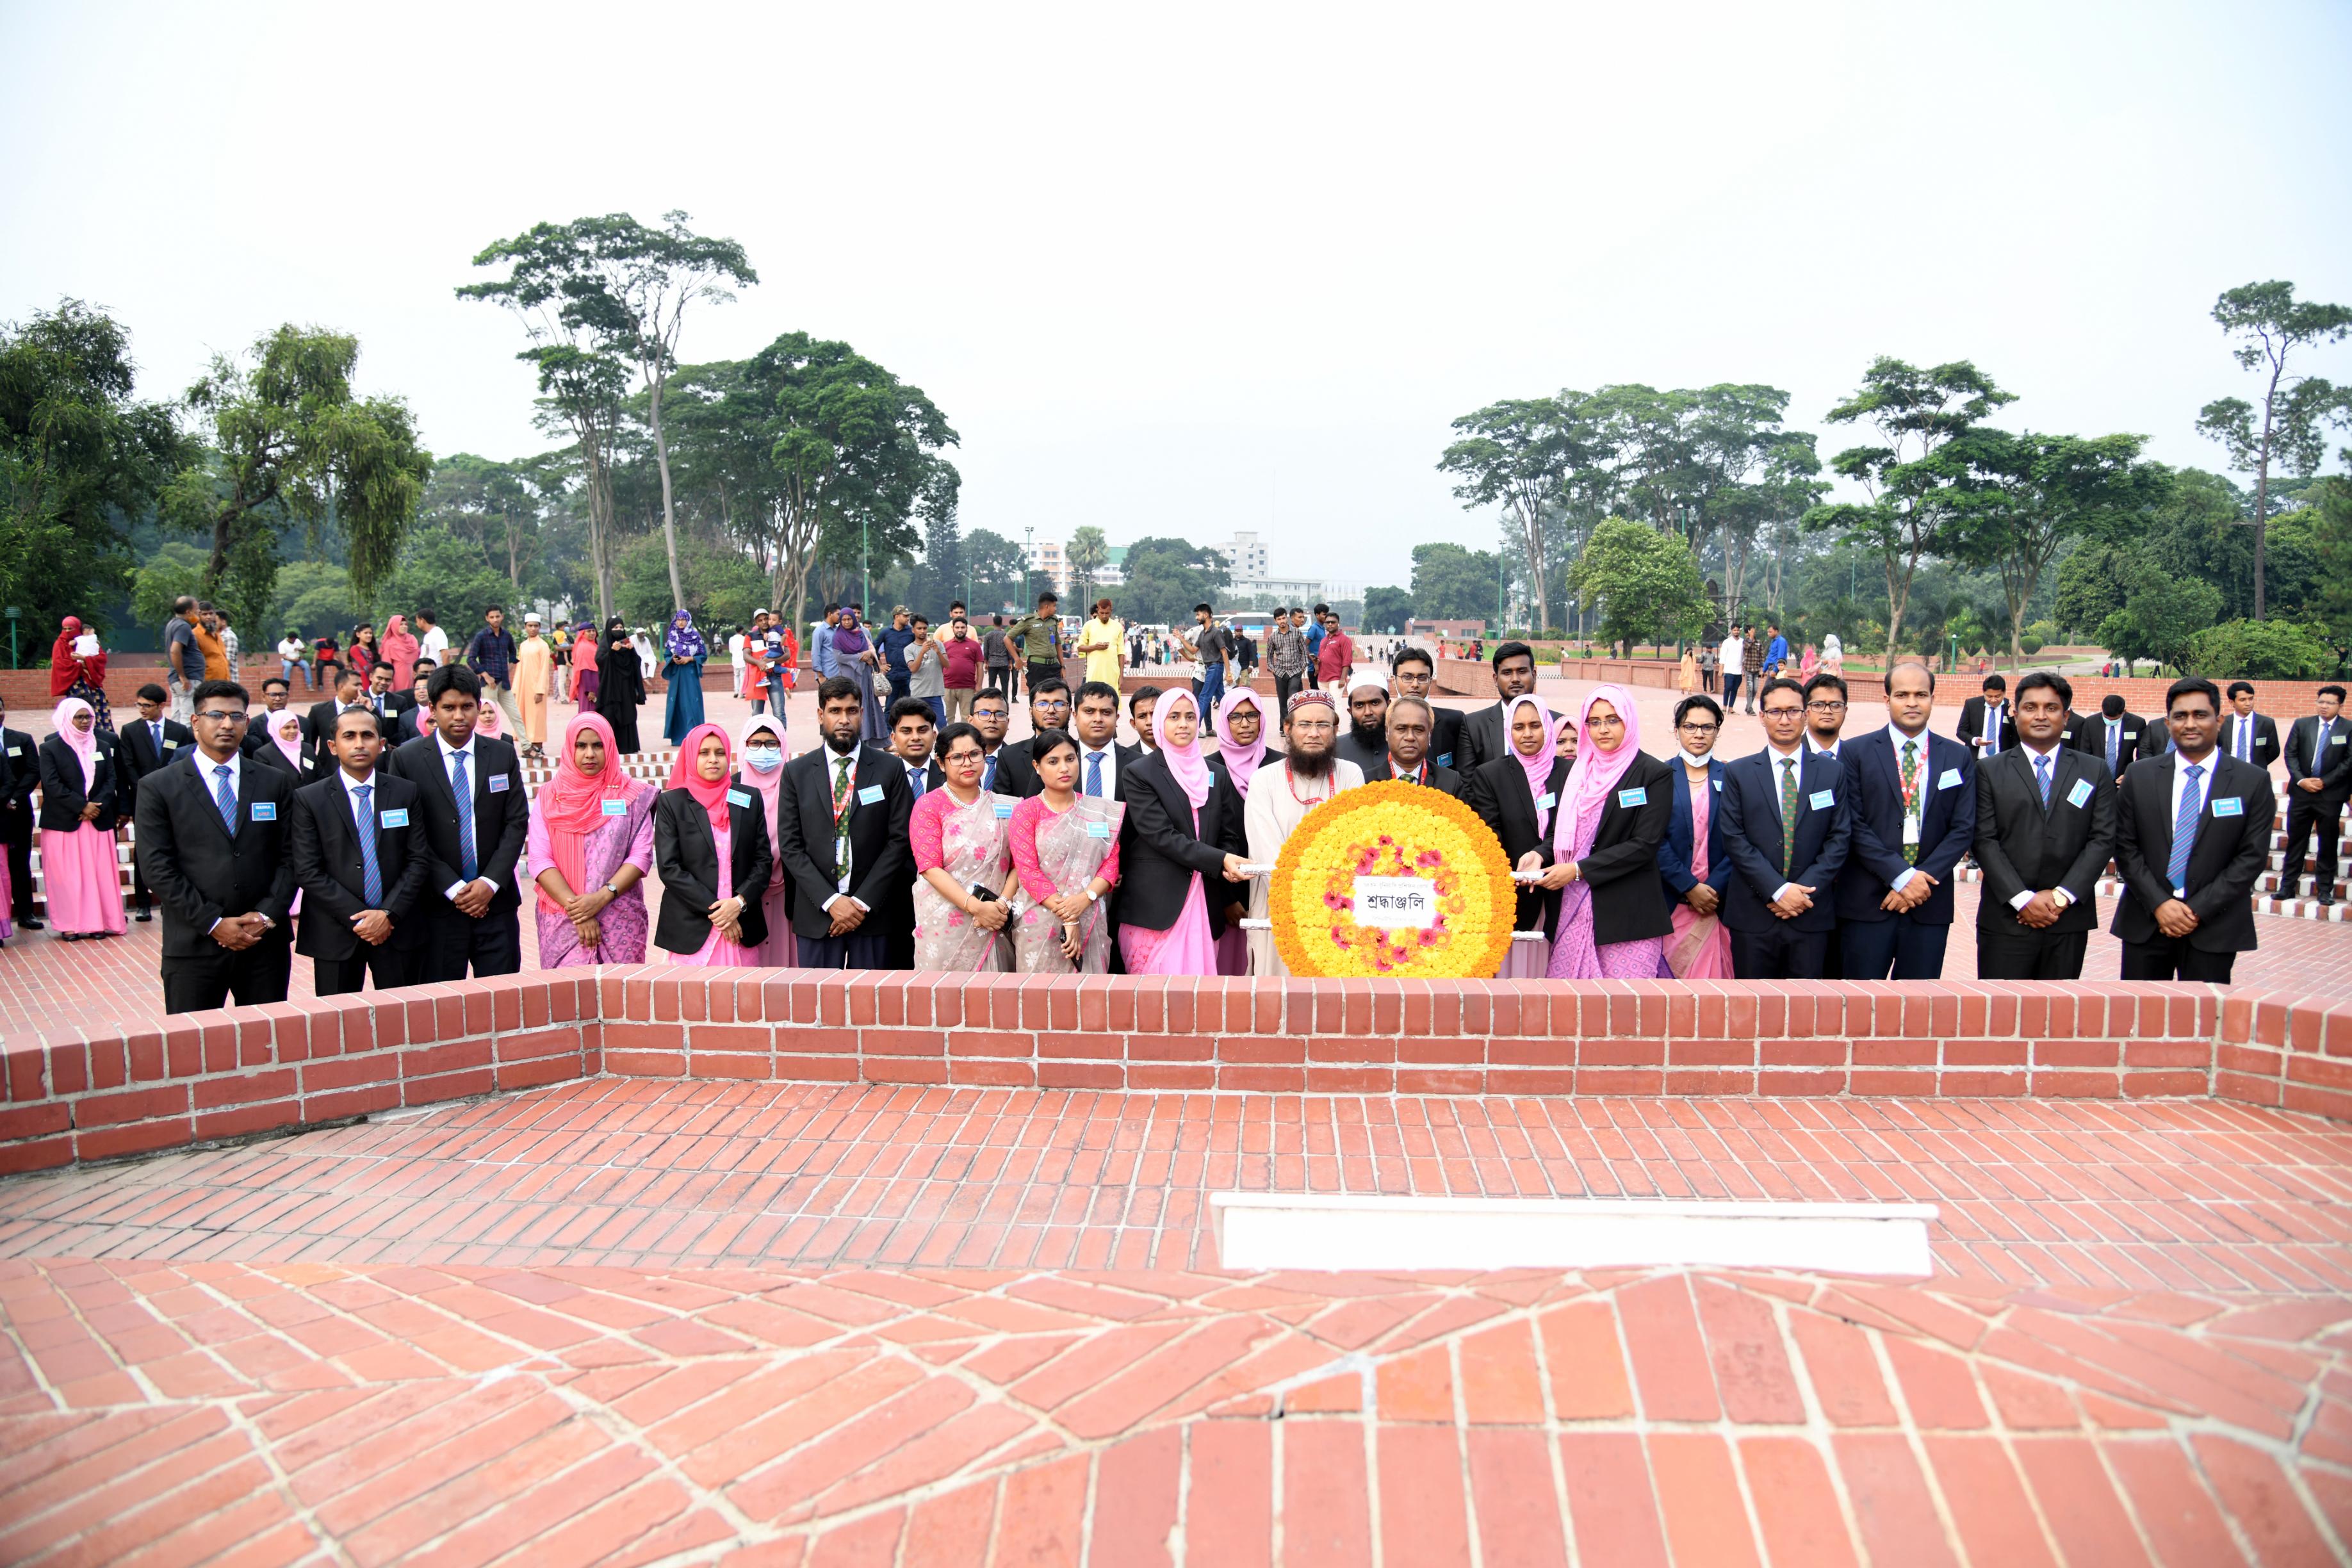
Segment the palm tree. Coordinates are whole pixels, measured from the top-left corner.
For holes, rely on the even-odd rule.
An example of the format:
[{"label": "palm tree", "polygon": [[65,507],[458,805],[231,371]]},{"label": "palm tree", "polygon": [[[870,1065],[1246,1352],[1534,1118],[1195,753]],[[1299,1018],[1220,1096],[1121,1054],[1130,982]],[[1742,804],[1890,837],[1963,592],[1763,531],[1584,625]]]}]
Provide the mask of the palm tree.
[{"label": "palm tree", "polygon": [[1092,592],[1097,574],[1108,561],[1108,548],[1102,528],[1086,524],[1075,530],[1066,546],[1066,560],[1071,576],[1073,595],[1081,597]]}]

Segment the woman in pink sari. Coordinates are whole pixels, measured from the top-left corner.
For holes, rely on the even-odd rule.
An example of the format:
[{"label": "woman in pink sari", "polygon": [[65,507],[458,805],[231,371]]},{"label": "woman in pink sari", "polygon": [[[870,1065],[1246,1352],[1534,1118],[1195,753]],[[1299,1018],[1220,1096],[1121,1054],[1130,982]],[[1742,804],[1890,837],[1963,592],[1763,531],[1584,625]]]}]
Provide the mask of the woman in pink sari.
[{"label": "woman in pink sari", "polygon": [[1115,800],[1076,795],[1080,752],[1067,731],[1048,729],[1038,735],[1031,752],[1042,787],[1039,795],[1023,799],[1013,808],[1010,823],[1010,853],[1016,878],[1009,889],[1013,968],[1026,973],[1102,973],[1108,971],[1111,942],[1106,898],[1119,881],[1118,838],[1126,807]]},{"label": "woman in pink sari", "polygon": [[[1246,806],[1251,782],[1258,767],[1270,758],[1280,762],[1284,753],[1268,748],[1261,704],[1256,693],[1244,686],[1227,692],[1217,709],[1217,754],[1211,759],[1213,767],[1221,767]],[[1225,928],[1217,943],[1217,974],[1240,977],[1250,973],[1248,937],[1238,923],[1245,916],[1248,889],[1245,886],[1224,910]]]},{"label": "woman in pink sari", "polygon": [[[1121,775],[1122,791],[1135,832],[1131,846],[1123,846],[1120,948],[1129,973],[1209,976],[1216,973],[1216,941],[1223,924],[1223,907],[1247,879],[1243,871],[1245,840],[1240,796],[1230,781],[1208,765],[1200,740],[1201,720],[1197,700],[1187,688],[1163,691],[1153,707],[1153,730],[1159,747]],[[1216,879],[1219,909],[1212,910],[1205,884]]]},{"label": "woman in pink sari", "polygon": [[[915,925],[914,969],[921,972],[1004,973],[1011,968],[1011,947],[1005,932],[1012,914],[1003,896],[1013,860],[1008,843],[1013,800],[981,789],[984,751],[978,729],[960,721],[942,731],[937,753],[945,784],[926,791],[911,812],[909,835],[916,880],[911,893]],[[1041,773],[1047,739],[1060,731],[1042,732],[1032,750]]]},{"label": "woman in pink sari", "polygon": [[52,716],[56,732],[43,739],[37,751],[43,795],[37,823],[49,920],[66,941],[120,935],[127,929],[115,844],[119,818],[114,738],[96,732],[94,709],[80,698],[68,697],[58,702]]},{"label": "woman in pink sari", "polygon": [[1679,703],[1675,711],[1676,732],[1682,750],[1668,765],[1673,777],[1673,807],[1666,841],[1660,847],[1658,860],[1664,892],[1672,902],[1672,929],[1656,977],[1696,981],[1733,978],[1728,932],[1719,920],[1723,894],[1733,874],[1728,858],[1714,846],[1712,829],[1720,797],[1724,763],[1711,756],[1720,736],[1722,710],[1713,700],[1700,694]]},{"label": "woman in pink sari", "polygon": [[[787,745],[780,720],[772,714],[755,714],[747,721],[738,736],[745,769],[743,776],[761,798],[762,812],[772,847],[776,841],[776,825]],[[780,869],[772,876],[761,902],[767,933],[756,952],[760,967],[797,967],[797,942],[786,908],[788,879]]]},{"label": "woman in pink sari", "polygon": [[1543,886],[1561,893],[1547,976],[1555,979],[1654,979],[1671,918],[1656,872],[1659,847],[1667,834],[1672,776],[1666,765],[1640,750],[1638,716],[1631,694],[1614,685],[1601,685],[1582,699],[1578,721],[1577,758],[1555,822]]},{"label": "woman in pink sari", "polygon": [[649,922],[642,884],[654,862],[653,787],[626,774],[606,721],[597,714],[580,714],[565,728],[555,761],[555,773],[530,802],[524,870],[538,890],[534,905],[541,969],[645,962]]}]

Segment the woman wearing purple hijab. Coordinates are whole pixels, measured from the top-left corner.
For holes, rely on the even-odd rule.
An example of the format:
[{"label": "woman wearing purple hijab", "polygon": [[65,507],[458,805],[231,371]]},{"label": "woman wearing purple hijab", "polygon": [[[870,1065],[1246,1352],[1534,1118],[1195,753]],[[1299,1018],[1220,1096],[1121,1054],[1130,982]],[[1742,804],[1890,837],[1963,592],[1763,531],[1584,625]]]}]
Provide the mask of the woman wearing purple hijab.
[{"label": "woman wearing purple hijab", "polygon": [[887,746],[889,732],[882,704],[874,689],[873,675],[879,667],[879,657],[856,610],[844,609],[833,635],[832,648],[837,672],[858,681],[863,697],[860,739]]},{"label": "woman wearing purple hijab", "polygon": [[700,681],[709,649],[701,635],[694,627],[690,613],[682,608],[675,613],[665,639],[664,676],[667,683],[664,734],[674,747],[682,744],[687,734],[705,721]]}]

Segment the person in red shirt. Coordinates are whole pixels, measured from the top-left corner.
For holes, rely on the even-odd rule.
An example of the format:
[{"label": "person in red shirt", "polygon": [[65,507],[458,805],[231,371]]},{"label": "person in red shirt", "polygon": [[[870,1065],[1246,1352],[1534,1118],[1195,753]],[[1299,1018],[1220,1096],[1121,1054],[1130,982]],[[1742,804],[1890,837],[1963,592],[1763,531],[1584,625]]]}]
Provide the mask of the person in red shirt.
[{"label": "person in red shirt", "polygon": [[1355,662],[1353,643],[1343,630],[1337,612],[1331,612],[1326,617],[1326,631],[1318,650],[1317,673],[1318,683],[1344,701]]},{"label": "person in red shirt", "polygon": [[948,724],[967,721],[971,702],[980,688],[985,651],[982,639],[973,634],[964,612],[953,613],[946,635],[937,640],[942,660],[945,720]]}]

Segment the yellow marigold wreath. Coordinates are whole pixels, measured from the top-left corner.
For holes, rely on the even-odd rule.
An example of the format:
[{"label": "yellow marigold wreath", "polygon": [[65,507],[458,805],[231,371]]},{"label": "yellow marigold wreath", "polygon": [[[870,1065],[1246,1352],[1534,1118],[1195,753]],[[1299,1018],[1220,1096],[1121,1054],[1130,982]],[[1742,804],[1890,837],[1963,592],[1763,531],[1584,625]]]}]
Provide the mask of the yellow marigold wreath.
[{"label": "yellow marigold wreath", "polygon": [[[1476,814],[1444,792],[1409,783],[1386,780],[1349,790],[1310,811],[1286,842],[1270,879],[1269,913],[1276,950],[1293,974],[1314,977],[1484,978],[1496,974],[1508,952],[1516,917],[1516,891],[1507,860],[1496,837]],[[1434,882],[1439,920],[1429,931],[1359,927],[1353,918],[1352,888],[1358,876],[1416,878]]]}]

